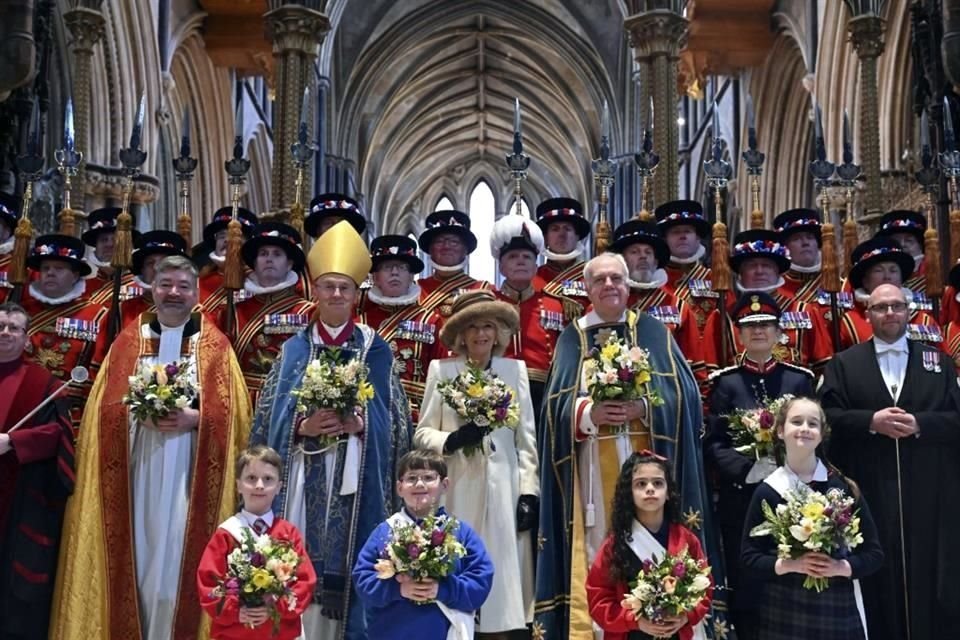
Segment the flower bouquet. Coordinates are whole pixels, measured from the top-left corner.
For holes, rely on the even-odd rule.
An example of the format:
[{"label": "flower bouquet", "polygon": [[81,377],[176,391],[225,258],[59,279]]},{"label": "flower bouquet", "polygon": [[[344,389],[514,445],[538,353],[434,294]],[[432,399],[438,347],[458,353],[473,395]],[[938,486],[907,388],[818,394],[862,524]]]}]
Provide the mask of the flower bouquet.
[{"label": "flower bouquet", "polygon": [[392,527],[390,538],[374,566],[378,578],[384,580],[393,578],[398,575],[405,575],[417,581],[428,579],[438,580],[448,576],[453,570],[457,559],[466,555],[465,548],[456,536],[459,525],[457,519],[442,513],[427,516],[420,524],[412,523]]},{"label": "flower bouquet", "polygon": [[691,611],[702,601],[711,585],[711,567],[703,560],[697,560],[690,556],[688,551],[685,547],[679,554],[667,554],[658,562],[655,557],[644,561],[635,581],[630,583],[631,591],[625,595],[621,605],[635,615],[657,623],[669,616],[679,616]]},{"label": "flower bouquet", "polygon": [[[775,510],[765,501],[761,504],[765,520],[750,531],[751,536],[773,536],[777,544],[777,556],[783,559],[797,558],[809,552],[820,552],[835,557],[843,557],[863,542],[859,516],[854,508],[854,499],[835,487],[823,494],[801,484],[786,495],[786,502],[778,504]],[[807,576],[802,586],[821,592],[829,586],[828,578]]]},{"label": "flower bouquet", "polygon": [[[319,357],[308,363],[299,388],[291,392],[297,399],[297,411],[302,415],[308,415],[320,409],[332,409],[344,418],[356,409],[363,408],[374,395],[374,390],[367,378],[369,371],[367,365],[358,358],[353,358],[343,363],[341,350],[337,348],[323,350]],[[337,444],[339,438],[335,436],[321,436],[320,441],[320,451]]]},{"label": "flower bouquet", "polygon": [[[646,397],[651,406],[662,405],[663,401],[655,390],[650,387],[651,369],[648,350],[635,346],[629,346],[614,333],[610,333],[602,347],[592,349],[584,363],[582,375],[589,395],[594,402],[613,401],[628,402]],[[621,425],[625,431],[627,425]]]},{"label": "flower bouquet", "polygon": [[760,408],[737,410],[728,416],[729,427],[735,450],[742,454],[759,460],[764,457],[772,457],[774,449],[774,424],[776,415],[783,403],[792,398],[792,394],[786,394],[778,398],[771,400],[767,398],[762,399]]},{"label": "flower bouquet", "polygon": [[190,362],[185,360],[163,365],[149,365],[141,362],[134,376],[128,377],[129,391],[123,396],[122,401],[139,421],[166,417],[173,410],[187,408],[197,396],[197,389],[190,375]]},{"label": "flower bouquet", "polygon": [[[516,397],[516,392],[493,372],[468,365],[467,370],[452,379],[441,382],[438,386],[438,391],[446,403],[466,422],[476,424],[485,435],[498,428],[515,428],[519,423],[519,409]],[[483,446],[481,445],[463,447],[464,456],[470,456]]]},{"label": "flower bouquet", "polygon": [[243,529],[243,539],[237,547],[230,552],[227,558],[227,573],[209,595],[220,598],[216,612],[221,613],[228,596],[236,596],[243,607],[256,607],[267,606],[275,635],[280,629],[280,614],[278,608],[281,598],[288,611],[294,611],[297,606],[297,597],[292,588],[297,581],[296,573],[301,561],[300,557],[289,541],[275,540],[266,534],[257,536],[248,529]]}]

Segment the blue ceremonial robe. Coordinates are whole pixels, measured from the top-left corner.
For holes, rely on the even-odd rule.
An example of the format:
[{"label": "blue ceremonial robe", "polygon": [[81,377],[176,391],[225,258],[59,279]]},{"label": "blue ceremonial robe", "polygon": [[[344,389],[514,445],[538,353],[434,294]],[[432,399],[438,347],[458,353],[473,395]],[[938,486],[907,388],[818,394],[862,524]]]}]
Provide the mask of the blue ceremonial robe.
[{"label": "blue ceremonial robe", "polygon": [[[710,527],[710,501],[704,476],[700,437],[703,421],[702,408],[698,386],[682,352],[663,324],[647,314],[628,311],[626,323],[599,324],[585,329],[572,322],[560,336],[548,377],[540,423],[541,497],[539,551],[536,576],[535,636],[546,640],[591,637],[584,588],[587,567],[583,533],[584,525],[579,485],[576,477],[575,402],[580,393],[582,365],[600,332],[615,331],[619,337],[648,350],[652,377],[651,384],[664,402],[651,408],[648,420],[654,452],[671,460],[673,475],[680,493],[682,522],[697,535],[714,566],[714,576],[717,587],[725,585],[717,540]],[[715,591],[714,624],[724,624],[723,591]]]},{"label": "blue ceremonial robe", "polygon": [[[339,490],[346,446],[337,447],[331,504],[327,505],[327,481],[323,455],[304,456],[304,487],[307,525],[303,533],[307,549],[318,578],[314,599],[327,617],[344,621],[344,637],[349,640],[366,638],[366,623],[362,607],[351,585],[351,571],[359,548],[375,528],[397,509],[394,489],[396,461],[409,449],[412,431],[404,392],[394,371],[392,354],[387,344],[366,325],[355,325],[352,334],[340,348],[342,356],[347,361],[362,352],[367,338],[372,337],[364,360],[369,367],[368,379],[374,389],[374,396],[366,406],[358,488],[353,494],[341,496]],[[296,398],[291,392],[300,386],[307,364],[328,346],[312,344],[312,324],[286,341],[268,376],[259,399],[251,435],[251,444],[267,444],[279,452],[284,462],[284,484],[273,504],[275,514],[286,519],[285,509],[290,482],[291,460],[298,444],[315,449],[316,438],[296,438],[295,427],[300,417],[296,409]]]}]

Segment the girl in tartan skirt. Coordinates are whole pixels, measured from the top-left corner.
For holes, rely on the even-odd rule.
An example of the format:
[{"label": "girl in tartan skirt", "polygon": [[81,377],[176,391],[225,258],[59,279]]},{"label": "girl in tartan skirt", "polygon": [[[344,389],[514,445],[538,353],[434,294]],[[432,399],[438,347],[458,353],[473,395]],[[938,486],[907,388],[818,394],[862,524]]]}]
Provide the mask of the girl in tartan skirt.
[{"label": "girl in tartan skirt", "polygon": [[696,535],[677,521],[677,496],[667,459],[647,450],[629,456],[622,466],[612,498],[610,531],[598,552],[587,578],[586,589],[591,618],[603,631],[603,640],[646,640],[652,638],[676,638],[680,640],[706,640],[703,619],[709,611],[713,594],[712,575],[711,585],[697,607],[685,615],[670,617],[658,622],[636,617],[621,604],[629,590],[628,583],[635,579],[640,570],[642,561],[655,557],[662,559],[666,553],[678,554],[686,547],[691,558],[707,560]]},{"label": "girl in tartan skirt", "polygon": [[[819,450],[828,433],[823,410],[816,401],[806,398],[795,398],[784,403],[776,418],[775,431],[785,448],[785,462],[755,490],[747,516],[742,542],[742,567],[764,581],[762,600],[757,610],[756,634],[764,640],[796,640],[814,638],[821,640],[866,640],[866,622],[858,579],[877,571],[884,560],[874,523],[856,485],[824,462]],[[751,529],[765,521],[761,505],[766,501],[774,511],[801,482],[822,494],[836,487],[855,499],[854,509],[859,511],[863,541],[843,558],[834,558],[820,552],[809,552],[796,559],[778,559],[776,542],[773,536],[750,536]],[[802,586],[806,576],[829,579],[829,587],[820,592]]]}]

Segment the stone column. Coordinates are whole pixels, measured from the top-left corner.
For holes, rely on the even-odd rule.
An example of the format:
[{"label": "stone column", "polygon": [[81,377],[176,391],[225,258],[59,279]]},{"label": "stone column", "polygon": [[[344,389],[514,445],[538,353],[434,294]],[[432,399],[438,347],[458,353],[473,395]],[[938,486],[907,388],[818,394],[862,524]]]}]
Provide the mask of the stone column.
[{"label": "stone column", "polygon": [[94,45],[105,35],[105,19],[99,10],[83,6],[77,6],[62,15],[72,37],[71,47],[75,58],[72,97],[74,113],[75,148],[85,155],[77,173],[72,182],[71,198],[73,208],[84,211],[86,198],[86,173],[85,166],[90,159],[91,65]]},{"label": "stone column", "polygon": [[[688,28],[688,19],[672,11],[661,9],[636,14],[625,19],[625,24],[636,59],[641,66],[641,113],[646,124],[649,106],[643,103],[645,97],[652,94],[654,98],[654,127],[653,134],[654,150],[660,157],[660,163],[654,178],[652,197],[653,203],[660,204],[678,198],[678,173],[679,129],[676,121],[678,69],[679,52],[686,43]],[[646,84],[650,89],[642,88]]]},{"label": "stone column", "polygon": [[[312,95],[317,96],[314,78],[314,65],[318,49],[330,27],[329,18],[324,14],[297,4],[286,4],[265,13],[268,35],[273,44],[276,96],[273,121],[274,149],[271,189],[271,208],[274,213],[280,212],[294,202],[296,170],[289,148],[297,137],[303,93],[306,86],[311,86]],[[312,172],[308,170],[305,174],[303,200],[308,203],[312,196]]]},{"label": "stone column", "polygon": [[867,222],[883,213],[883,205],[881,179],[879,134],[880,129],[877,72],[877,60],[884,49],[884,19],[874,15],[861,15],[851,19],[848,25],[852,43],[860,60],[860,88],[861,94],[859,132],[861,162],[866,180],[865,216]]}]

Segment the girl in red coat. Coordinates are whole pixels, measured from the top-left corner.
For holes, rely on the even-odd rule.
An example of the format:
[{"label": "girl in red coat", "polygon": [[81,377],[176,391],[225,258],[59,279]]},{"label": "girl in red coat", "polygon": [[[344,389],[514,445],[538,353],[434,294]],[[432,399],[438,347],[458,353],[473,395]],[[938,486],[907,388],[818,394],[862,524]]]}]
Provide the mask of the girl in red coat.
[{"label": "girl in red coat", "polygon": [[[236,471],[237,489],[242,498],[242,510],[217,527],[202,556],[197,574],[198,589],[202,608],[212,617],[210,637],[216,640],[256,640],[267,638],[274,640],[293,640],[302,634],[301,616],[312,600],[317,579],[313,565],[305,550],[301,534],[293,524],[274,515],[271,505],[280,488],[282,461],[278,453],[270,447],[257,444],[243,452],[237,460]],[[290,607],[285,595],[274,606],[280,618],[279,629],[274,631],[269,606],[248,607],[244,605],[236,595],[217,596],[214,591],[227,572],[228,556],[242,538],[244,529],[249,529],[255,535],[268,535],[275,541],[289,541],[301,559],[292,588],[297,601]]]},{"label": "girl in red coat", "polygon": [[669,617],[657,622],[636,616],[620,604],[630,589],[628,584],[636,578],[643,560],[664,557],[665,553],[677,554],[686,547],[692,559],[706,559],[697,537],[677,521],[676,506],[678,502],[667,459],[645,450],[629,457],[622,467],[612,500],[610,532],[600,549],[588,575],[586,587],[590,612],[594,622],[604,630],[603,640],[633,640],[674,637],[684,640],[705,638],[702,620],[709,610],[713,591],[712,585],[696,608],[685,615]]}]

